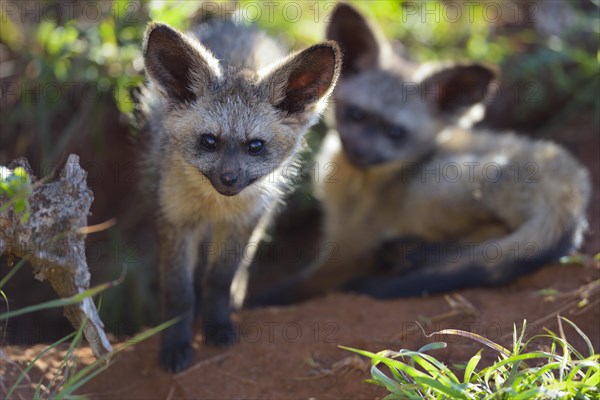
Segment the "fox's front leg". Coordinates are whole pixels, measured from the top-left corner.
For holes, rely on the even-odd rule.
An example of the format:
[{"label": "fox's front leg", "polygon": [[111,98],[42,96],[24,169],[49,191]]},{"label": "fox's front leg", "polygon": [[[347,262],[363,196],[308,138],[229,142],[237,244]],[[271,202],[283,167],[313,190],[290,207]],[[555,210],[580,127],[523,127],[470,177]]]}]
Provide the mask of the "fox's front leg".
[{"label": "fox's front leg", "polygon": [[203,327],[204,339],[206,343],[216,345],[225,345],[233,343],[236,337],[235,329],[231,320],[231,287],[233,279],[240,264],[247,255],[247,245],[253,230],[248,228],[221,227],[216,233],[214,241],[204,245],[209,247],[207,251],[209,260],[208,267],[204,274],[202,291],[203,295],[202,307]]},{"label": "fox's front leg", "polygon": [[192,357],[192,327],[194,302],[193,271],[196,260],[196,235],[192,229],[182,229],[164,221],[159,225],[161,302],[163,315],[166,320],[180,318],[177,322],[163,332],[160,349],[160,365],[169,372],[177,372],[183,370],[190,364]]},{"label": "fox's front leg", "polygon": [[361,249],[361,252],[355,252],[348,250],[347,245],[342,253],[339,249],[337,243],[331,242],[326,245],[326,256],[308,270],[304,271],[302,280],[296,289],[290,290],[288,295],[297,297],[294,301],[302,300],[323,294],[327,292],[341,288],[347,282],[356,277],[370,273],[375,267],[372,253]]},{"label": "fox's front leg", "polygon": [[[352,252],[348,246],[340,246],[335,242],[331,241],[324,244],[322,252],[312,265],[286,280],[270,288],[248,297],[243,305],[248,307],[270,305],[285,305],[305,300],[342,287],[345,283],[359,276],[367,274],[375,268],[372,253],[361,248],[359,252]],[[344,252],[339,251],[343,248]]]}]

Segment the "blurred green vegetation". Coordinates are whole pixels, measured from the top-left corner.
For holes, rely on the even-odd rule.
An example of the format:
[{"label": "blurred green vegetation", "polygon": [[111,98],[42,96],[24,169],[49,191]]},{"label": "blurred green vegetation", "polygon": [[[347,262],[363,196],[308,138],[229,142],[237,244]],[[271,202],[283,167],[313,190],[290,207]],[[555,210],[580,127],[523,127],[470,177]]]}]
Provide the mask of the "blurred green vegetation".
[{"label": "blurred green vegetation", "polygon": [[[201,10],[237,10],[240,19],[256,23],[296,48],[323,39],[325,24],[336,2],[288,1],[263,3],[250,0],[231,2],[121,0],[117,1],[88,2],[79,15],[71,12],[72,18],[50,18],[50,6],[62,3],[57,1],[40,2],[40,16],[31,24],[21,24],[13,13],[22,7],[1,7],[0,14],[1,41],[19,61],[22,71],[17,72],[20,90],[15,104],[9,104],[3,119],[4,140],[14,140],[25,119],[40,136],[46,148],[58,144],[64,146],[74,134],[68,120],[54,144],[44,143],[43,138],[50,128],[52,118],[64,109],[67,96],[53,96],[48,92],[41,100],[32,98],[32,87],[45,88],[50,92],[50,83],[76,85],[75,90],[91,85],[102,94],[111,94],[120,111],[126,115],[134,109],[128,90],[143,81],[143,63],[140,45],[147,20],[160,20],[182,29],[189,28],[190,17]],[[535,33],[530,25],[503,35],[494,33],[500,20],[497,7],[490,10],[488,2],[469,2],[459,10],[460,2],[451,4],[441,1],[416,2],[396,1],[350,1],[379,24],[388,37],[397,39],[414,60],[473,59],[499,64],[511,55],[520,54],[522,59],[517,68],[503,72],[511,76],[535,78],[542,68],[549,67],[557,87],[564,91],[598,75],[600,55],[597,45],[587,49],[556,35],[544,36]],[[578,39],[573,33],[596,36],[600,33],[597,1],[596,12],[578,14],[577,20],[566,34]],[[518,16],[516,3],[506,2],[503,19],[510,21]],[[59,153],[48,149],[44,154],[47,161]],[[10,86],[3,86],[3,97],[9,97]],[[545,93],[537,93],[541,99]]]},{"label": "blurred green vegetation", "polygon": [[[130,97],[130,89],[143,83],[142,36],[148,21],[156,20],[168,23],[180,29],[188,29],[197,13],[209,11],[238,10],[237,18],[255,23],[294,49],[323,39],[327,20],[335,5],[334,1],[228,2],[123,0],[115,1],[66,2],[56,1],[2,2],[0,9],[0,55],[1,127],[0,165],[23,154],[35,165],[57,163],[65,151],[79,151],[85,168],[86,149],[102,159],[119,151],[106,144],[118,136],[131,136],[127,126],[134,105]],[[409,56],[419,62],[449,59],[469,59],[501,64],[508,82],[536,80],[544,75],[551,85],[541,85],[537,103],[529,105],[559,115],[565,103],[568,112],[591,110],[597,121],[600,102],[597,94],[600,90],[598,36],[600,32],[599,4],[597,0],[590,0],[584,9],[573,9],[574,20],[560,33],[540,33],[535,24],[522,15],[517,19],[518,2],[472,2],[457,15],[456,6],[462,2],[349,1],[380,25],[388,38],[394,38]],[[156,280],[146,267],[138,264],[129,267],[129,276],[122,286],[105,295],[103,313],[108,323],[126,320],[133,323],[132,330],[146,323],[156,297]],[[101,193],[111,185],[102,186],[97,181],[90,183],[97,199],[93,207],[100,207],[99,215],[114,213],[120,221],[126,220],[130,211],[115,211],[122,200],[120,193]],[[106,240],[110,249],[126,248],[141,253],[147,252],[144,246],[132,247],[124,244],[131,240],[131,232],[125,232],[118,226],[111,229]],[[114,256],[102,270],[105,275],[113,276],[121,271],[123,261]],[[523,106],[515,108],[512,121],[528,118],[532,113],[530,108]],[[496,18],[490,3],[505,5],[509,11],[504,19]],[[305,184],[297,197],[308,201],[309,184]],[[318,147],[320,135],[312,135],[309,143],[312,148]],[[122,129],[116,130],[109,120],[116,115]],[[564,123],[564,119],[552,119],[551,124]]]},{"label": "blurred green vegetation", "polygon": [[32,185],[30,177],[22,167],[18,167],[11,171],[4,166],[0,166],[0,198],[4,197],[6,200],[0,207],[0,212],[4,211],[10,207],[12,207],[16,213],[21,215],[22,221],[26,222],[30,215],[30,209],[29,198],[32,192]]}]

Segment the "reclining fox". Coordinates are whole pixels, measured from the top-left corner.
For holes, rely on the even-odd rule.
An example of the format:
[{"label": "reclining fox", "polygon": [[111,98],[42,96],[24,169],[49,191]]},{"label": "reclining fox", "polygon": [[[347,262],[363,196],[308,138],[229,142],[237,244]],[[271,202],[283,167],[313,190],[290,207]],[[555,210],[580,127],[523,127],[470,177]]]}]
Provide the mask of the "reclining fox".
[{"label": "reclining fox", "polygon": [[586,224],[586,212],[591,190],[587,171],[564,149],[551,142],[460,126],[458,121],[469,107],[483,100],[496,74],[489,67],[478,64],[443,64],[432,67],[415,65],[395,54],[377,29],[350,5],[339,4],[333,13],[327,31],[328,39],[337,41],[345,55],[339,85],[334,95],[336,130],[328,133],[321,150],[318,166],[334,165],[337,173],[326,180],[320,180],[314,189],[324,211],[324,242],[335,244],[336,251],[325,255],[300,274],[268,291],[247,299],[247,304],[282,304],[296,301],[337,288],[366,293],[379,298],[412,296],[472,286],[503,283],[566,254],[581,243]]}]

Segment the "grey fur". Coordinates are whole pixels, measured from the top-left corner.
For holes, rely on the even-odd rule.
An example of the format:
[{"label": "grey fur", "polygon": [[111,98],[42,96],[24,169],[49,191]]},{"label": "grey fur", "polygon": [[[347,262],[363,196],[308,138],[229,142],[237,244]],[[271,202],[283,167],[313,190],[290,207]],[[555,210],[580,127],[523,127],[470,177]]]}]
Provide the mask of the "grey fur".
[{"label": "grey fur", "polygon": [[[352,6],[340,3],[333,12],[328,34],[337,40],[345,54],[345,66],[335,96],[336,131],[329,131],[318,160],[321,168],[334,168],[334,173],[319,181],[315,189],[324,210],[324,248],[333,243],[335,251],[325,254],[304,272],[266,294],[250,300],[249,304],[288,303],[343,286],[379,297],[400,297],[475,285],[500,283],[552,260],[579,246],[587,226],[586,213],[591,191],[588,172],[562,147],[548,141],[534,141],[514,134],[475,130],[457,123],[468,107],[482,100],[495,72],[483,65],[446,63],[435,66],[416,66],[391,53],[390,45]],[[447,253],[419,254],[416,265],[406,266],[409,258],[401,246],[415,240],[423,253],[429,244],[446,244]],[[383,260],[395,275],[369,280],[369,276],[382,272]]]},{"label": "grey fur", "polygon": [[[180,321],[165,332],[161,345],[161,364],[168,370],[175,372],[187,367],[191,360],[191,322],[195,311],[203,317],[205,342],[215,344],[230,344],[236,337],[231,323],[230,286],[240,264],[249,262],[252,254],[245,250],[252,233],[258,238],[273,205],[281,195],[283,186],[282,167],[293,161],[302,143],[304,133],[315,122],[336,82],[341,64],[340,53],[335,43],[329,42],[316,45],[282,59],[283,51],[274,41],[253,27],[238,25],[230,21],[208,21],[185,35],[163,24],[150,23],[145,36],[144,52],[148,83],[142,92],[140,108],[146,120],[148,147],[143,166],[156,183],[149,190],[158,200],[161,280],[164,311],[167,318],[182,317]],[[250,154],[250,143],[258,141],[264,144],[262,153]],[[207,135],[214,144],[206,144]]]},{"label": "grey fur", "polygon": [[[337,182],[320,182],[316,190],[322,200],[326,218],[325,227],[326,241],[336,243],[339,247],[335,262],[320,261],[314,268],[304,287],[318,287],[313,292],[322,291],[325,286],[334,287],[377,268],[376,258],[380,243],[402,237],[414,237],[430,242],[454,243],[459,246],[472,245],[474,251],[463,253],[450,263],[444,256],[437,261],[441,278],[445,267],[455,270],[473,266],[486,272],[481,284],[499,282],[511,274],[518,275],[510,266],[550,254],[563,239],[567,241],[565,252],[580,245],[587,225],[586,213],[591,191],[588,173],[566,150],[551,142],[535,141],[512,134],[476,130],[459,126],[457,121],[466,108],[484,99],[485,91],[496,73],[484,65],[447,63],[434,66],[415,66],[395,56],[342,75],[336,95],[337,132],[330,132],[320,157],[321,165],[331,161],[338,167]],[[364,18],[348,5],[340,4],[333,14],[329,31],[336,31],[340,16],[360,21]],[[366,115],[362,121],[354,121],[346,114],[349,106],[356,106]],[[486,246],[497,246],[502,253],[495,257],[481,255]],[[390,45],[376,33],[370,33],[377,38],[374,45],[387,50]],[[388,131],[395,126],[403,128],[400,140]],[[348,42],[354,40],[353,35],[369,35],[369,32],[349,32]],[[536,247],[535,254],[525,254],[528,243]],[[389,293],[381,296],[402,296],[404,293]],[[451,175],[457,165],[461,176]],[[336,36],[344,50],[344,39]],[[412,288],[410,293],[419,293],[419,288]]]}]

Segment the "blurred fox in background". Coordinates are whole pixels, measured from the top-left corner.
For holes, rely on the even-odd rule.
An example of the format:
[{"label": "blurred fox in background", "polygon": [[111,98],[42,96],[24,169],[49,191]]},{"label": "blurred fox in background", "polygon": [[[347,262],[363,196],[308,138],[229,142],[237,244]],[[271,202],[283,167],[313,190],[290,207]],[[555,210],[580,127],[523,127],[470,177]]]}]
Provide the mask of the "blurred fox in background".
[{"label": "blurred fox in background", "polygon": [[336,172],[317,183],[315,191],[323,207],[325,243],[334,244],[335,251],[323,255],[311,266],[279,286],[248,299],[247,304],[283,304],[296,301],[334,289],[347,289],[380,298],[412,296],[473,286],[501,284],[559,258],[580,245],[587,224],[585,217],[591,190],[587,171],[565,150],[552,142],[532,140],[512,134],[473,129],[464,123],[466,111],[484,100],[495,77],[495,71],[481,64],[441,64],[432,67],[415,65],[395,53],[376,27],[372,26],[357,10],[346,4],[339,4],[333,12],[327,31],[328,39],[337,41],[343,50],[344,62],[335,101],[336,131],[330,131],[324,142],[318,164],[333,166]]}]

